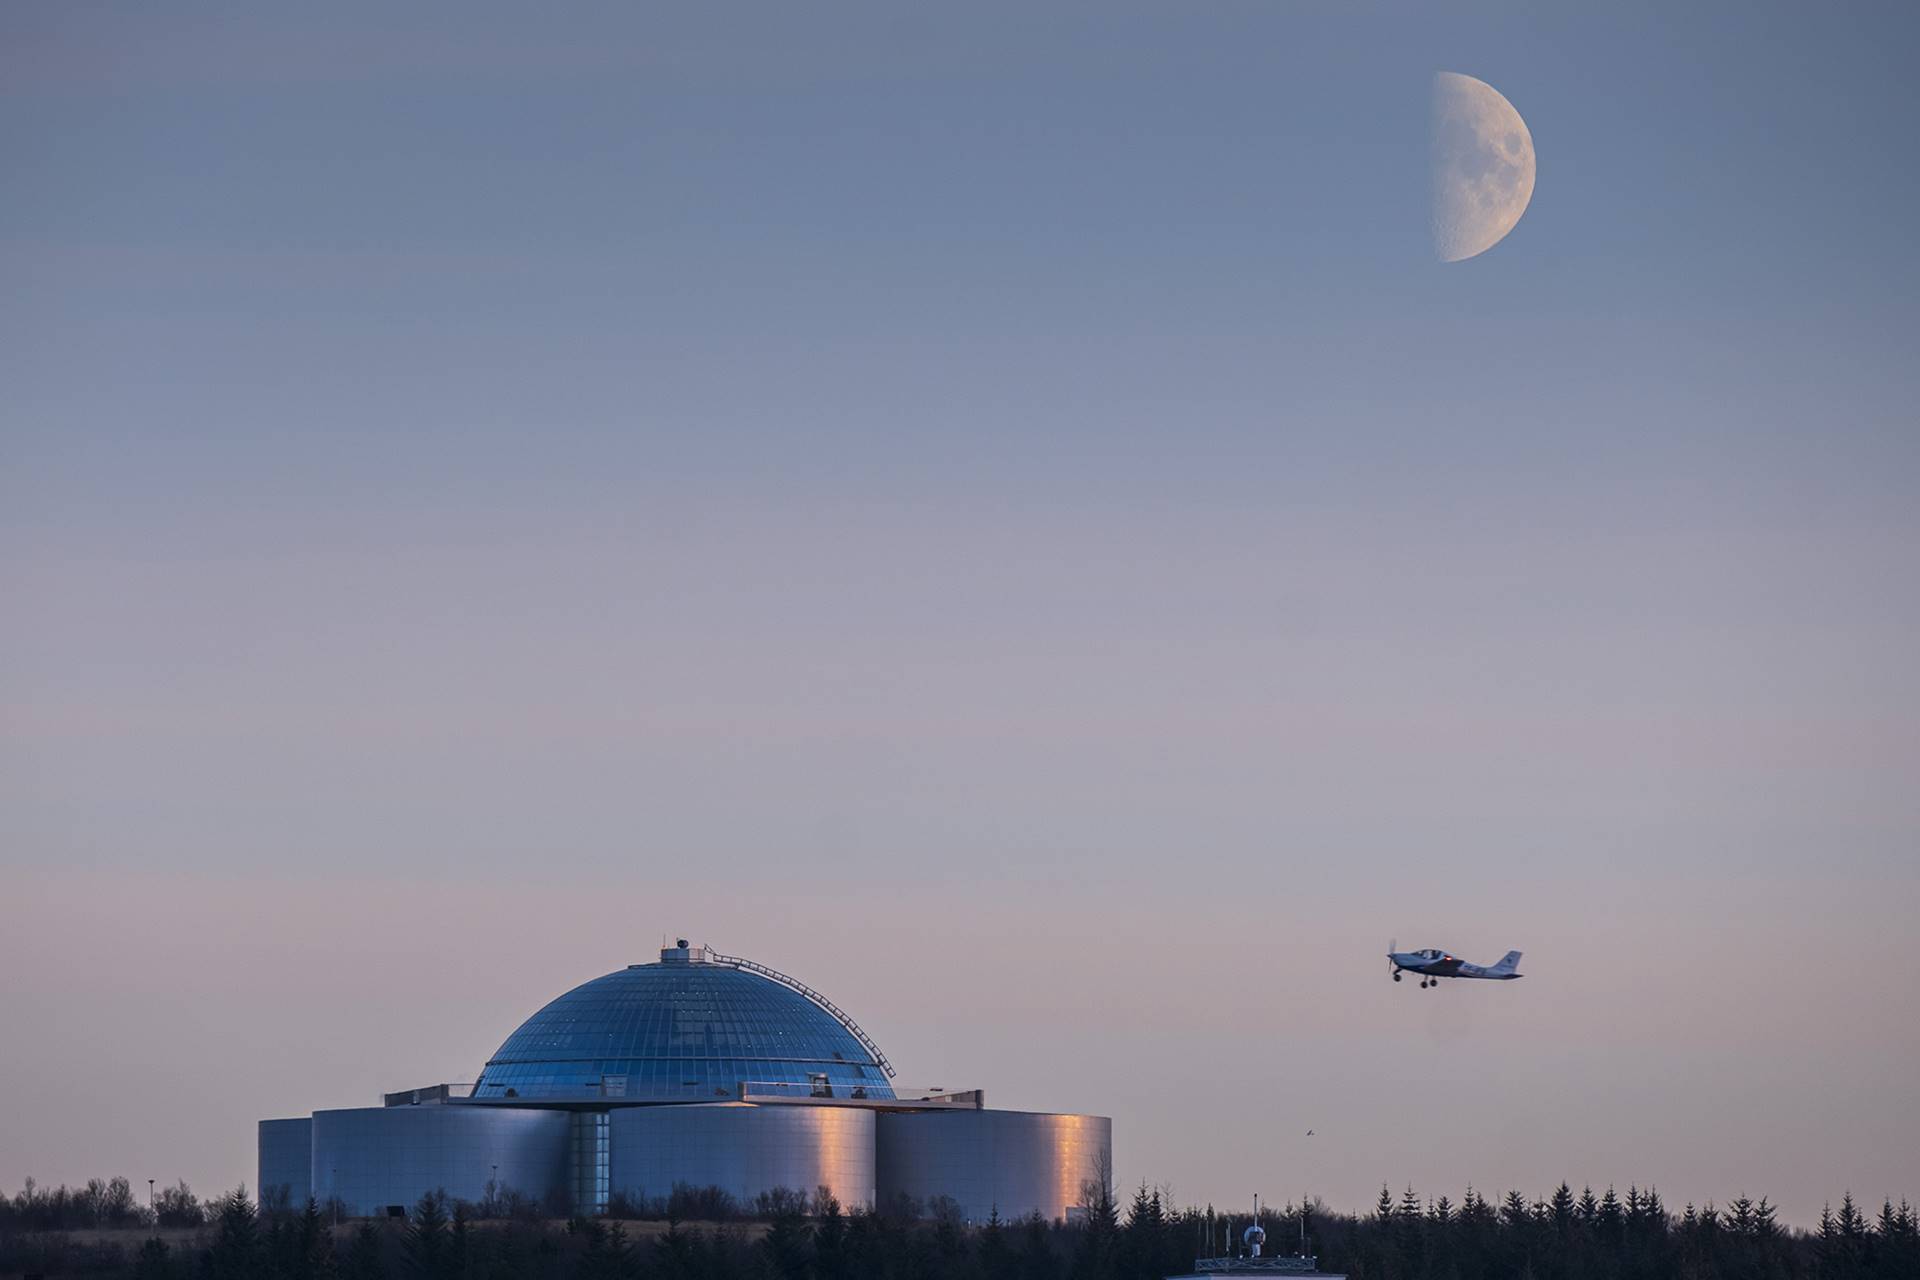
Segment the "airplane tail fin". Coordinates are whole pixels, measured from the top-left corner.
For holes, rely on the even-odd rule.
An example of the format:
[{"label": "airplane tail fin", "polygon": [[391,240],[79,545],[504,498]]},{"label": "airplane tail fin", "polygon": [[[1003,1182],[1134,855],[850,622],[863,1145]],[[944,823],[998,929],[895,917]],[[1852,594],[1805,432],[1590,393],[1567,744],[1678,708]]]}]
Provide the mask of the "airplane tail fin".
[{"label": "airplane tail fin", "polygon": [[1505,974],[1515,973],[1522,954],[1518,949],[1507,953],[1493,968],[1494,972]]}]

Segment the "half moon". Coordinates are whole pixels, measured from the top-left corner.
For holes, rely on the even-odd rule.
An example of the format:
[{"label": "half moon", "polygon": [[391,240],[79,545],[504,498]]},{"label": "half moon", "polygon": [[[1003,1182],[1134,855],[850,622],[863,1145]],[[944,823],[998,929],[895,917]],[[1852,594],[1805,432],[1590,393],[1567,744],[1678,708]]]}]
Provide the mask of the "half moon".
[{"label": "half moon", "polygon": [[1431,131],[1432,231],[1434,251],[1440,260],[1453,263],[1485,252],[1510,232],[1526,210],[1535,185],[1535,156],[1532,138],[1524,120],[1507,99],[1485,82],[1463,74],[1439,72],[1433,78]]}]

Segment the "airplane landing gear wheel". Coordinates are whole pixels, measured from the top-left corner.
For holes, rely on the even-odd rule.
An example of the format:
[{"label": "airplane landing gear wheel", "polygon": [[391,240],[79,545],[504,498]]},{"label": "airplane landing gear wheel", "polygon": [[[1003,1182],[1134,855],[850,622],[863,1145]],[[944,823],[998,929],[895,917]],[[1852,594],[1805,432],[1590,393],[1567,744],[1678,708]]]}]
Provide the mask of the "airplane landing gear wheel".
[{"label": "airplane landing gear wheel", "polygon": [[1392,980],[1399,983],[1402,979],[1402,975],[1398,972],[1395,972],[1392,976]]}]

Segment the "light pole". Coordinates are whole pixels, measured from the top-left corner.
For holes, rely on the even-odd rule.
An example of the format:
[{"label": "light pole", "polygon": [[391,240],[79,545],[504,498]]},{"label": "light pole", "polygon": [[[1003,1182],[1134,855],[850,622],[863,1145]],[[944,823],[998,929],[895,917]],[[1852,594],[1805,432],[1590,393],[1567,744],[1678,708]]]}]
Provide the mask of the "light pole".
[{"label": "light pole", "polygon": [[[1307,1216],[1310,1193],[1303,1190],[1300,1223],[1301,1234],[1300,1251],[1303,1258],[1308,1255]],[[1315,1136],[1315,1130],[1309,1127],[1303,1140],[1303,1181],[1309,1184],[1313,1180],[1310,1153],[1313,1148],[1305,1141]]]},{"label": "light pole", "polygon": [[154,1193],[155,1179],[149,1177],[149,1206],[150,1216],[154,1216]]}]

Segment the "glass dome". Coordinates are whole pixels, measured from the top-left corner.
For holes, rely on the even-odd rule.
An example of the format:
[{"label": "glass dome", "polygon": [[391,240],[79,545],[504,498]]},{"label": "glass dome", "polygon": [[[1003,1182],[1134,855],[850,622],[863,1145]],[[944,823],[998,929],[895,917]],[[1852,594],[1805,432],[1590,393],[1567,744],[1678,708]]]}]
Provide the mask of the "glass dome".
[{"label": "glass dome", "polygon": [[664,950],[660,963],[630,966],[567,991],[526,1020],[490,1058],[475,1087],[474,1097],[574,1098],[603,1097],[642,1101],[694,1101],[734,1095],[742,1082],[818,1086],[820,1077],[841,1096],[859,1087],[867,1097],[892,1098],[882,1056],[868,1048],[851,1024],[780,980],[738,966],[747,962],[711,960],[709,952],[683,946]]}]

